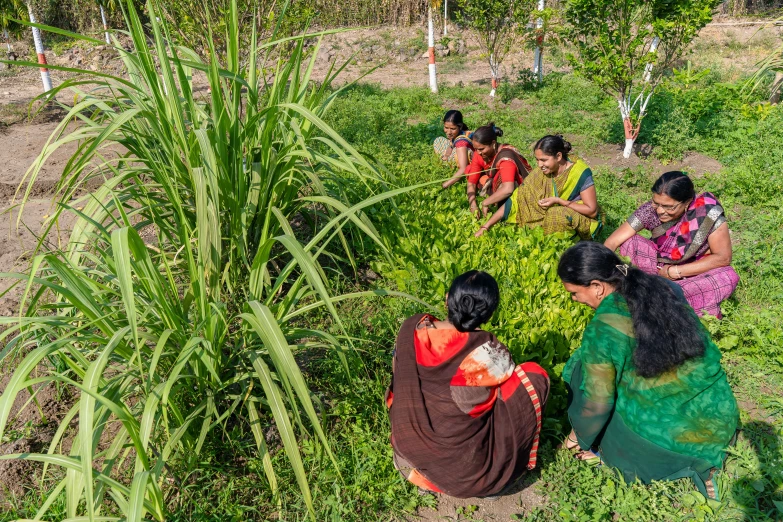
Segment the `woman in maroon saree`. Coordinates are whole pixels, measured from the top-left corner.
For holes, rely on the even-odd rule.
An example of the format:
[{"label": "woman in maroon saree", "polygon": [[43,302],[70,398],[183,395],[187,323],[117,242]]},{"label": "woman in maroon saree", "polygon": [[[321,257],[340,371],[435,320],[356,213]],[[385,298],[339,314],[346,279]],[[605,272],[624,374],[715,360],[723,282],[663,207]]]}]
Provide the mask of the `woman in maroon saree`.
[{"label": "woman in maroon saree", "polygon": [[491,275],[472,270],[455,279],[447,295],[448,321],[440,321],[428,314],[415,315],[404,322],[397,338],[393,370],[393,381],[387,394],[395,465],[405,478],[422,489],[463,498],[495,495],[535,466],[543,411],[549,394],[549,379],[545,371],[534,362],[515,365],[507,348],[492,334],[478,328],[491,318],[499,299],[498,285]]},{"label": "woman in maroon saree", "polygon": [[[680,285],[687,300],[699,316],[706,313],[721,318],[720,303],[731,295],[739,282],[739,276],[730,265],[732,257],[732,247],[723,207],[712,193],[706,192],[696,195],[692,180],[685,174],[676,170],[662,174],[652,187],[653,198],[641,206],[605,241],[605,245],[613,251],[619,247],[621,255],[631,258],[632,263],[645,272],[662,276]],[[650,231],[651,240],[636,234],[643,229]]]}]

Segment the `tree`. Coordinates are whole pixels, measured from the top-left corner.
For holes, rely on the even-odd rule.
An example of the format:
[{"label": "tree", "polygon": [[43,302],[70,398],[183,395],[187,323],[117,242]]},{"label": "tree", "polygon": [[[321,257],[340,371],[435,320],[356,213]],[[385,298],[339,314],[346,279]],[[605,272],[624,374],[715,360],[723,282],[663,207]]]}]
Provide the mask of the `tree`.
[{"label": "tree", "polygon": [[575,44],[575,52],[569,54],[568,59],[575,72],[592,81],[608,94],[617,100],[623,122],[626,140],[624,158],[630,156],[649,102],[662,77],[697,34],[712,19],[712,11],[721,0],[569,0],[564,10],[563,36]]},{"label": "tree", "polygon": [[500,66],[510,50],[521,42],[521,38],[527,31],[526,27],[537,4],[537,0],[457,0],[457,5],[459,9],[456,14],[458,21],[477,32],[481,46],[488,60],[492,81],[492,89],[489,96],[494,97],[500,74]]}]

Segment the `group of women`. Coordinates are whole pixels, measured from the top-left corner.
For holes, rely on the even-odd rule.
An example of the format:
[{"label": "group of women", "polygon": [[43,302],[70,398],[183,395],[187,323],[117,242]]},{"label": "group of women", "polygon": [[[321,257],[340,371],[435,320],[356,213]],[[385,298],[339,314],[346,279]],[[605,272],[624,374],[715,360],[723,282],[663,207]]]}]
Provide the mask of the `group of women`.
[{"label": "group of women", "polygon": [[[568,415],[573,429],[561,445],[581,460],[594,460],[617,469],[626,479],[644,482],[689,477],[705,496],[718,498],[712,474],[721,468],[738,423],[738,408],[720,361],[721,355],[697,316],[707,313],[720,317],[720,304],[734,289],[739,279],[731,266],[731,244],[722,207],[713,193],[696,194],[691,180],[682,172],[666,172],[652,186],[652,197],[603,242],[579,241],[560,257],[557,274],[574,301],[596,309],[579,346],[561,373],[569,391]],[[539,437],[551,383],[546,371],[534,361],[516,365],[505,345],[480,326],[490,320],[499,302],[498,284],[490,274],[474,270],[456,277],[446,295],[446,320],[422,313],[405,320],[398,335],[393,362],[393,380],[387,395],[395,465],[405,478],[423,490],[459,497],[485,497],[500,494],[536,465]],[[468,204],[478,218],[487,217],[476,236],[482,235],[503,219],[524,226],[543,226],[546,232],[570,231],[582,239],[594,239],[602,221],[591,170],[560,136],[544,136],[534,147],[537,169],[532,169],[517,148],[496,142],[503,132],[491,123],[470,133],[457,111],[449,111],[443,121],[449,143],[439,145],[443,159],[457,158],[459,170],[443,187],[448,188],[466,177]],[[649,239],[638,234],[644,229],[650,232]],[[614,250],[632,261],[626,264]]]}]

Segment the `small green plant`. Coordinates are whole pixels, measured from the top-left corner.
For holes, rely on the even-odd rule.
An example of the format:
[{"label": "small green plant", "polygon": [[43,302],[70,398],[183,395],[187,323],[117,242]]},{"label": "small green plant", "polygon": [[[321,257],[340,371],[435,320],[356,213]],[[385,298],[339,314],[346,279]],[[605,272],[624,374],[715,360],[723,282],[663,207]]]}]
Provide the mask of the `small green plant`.
[{"label": "small green plant", "polygon": [[485,0],[480,2],[469,0],[457,0],[458,9],[456,13],[459,22],[476,31],[484,54],[488,61],[491,76],[492,86],[490,96],[494,98],[500,76],[500,67],[510,50],[516,47],[522,36],[527,30],[526,26],[529,21],[536,4],[535,0]]}]

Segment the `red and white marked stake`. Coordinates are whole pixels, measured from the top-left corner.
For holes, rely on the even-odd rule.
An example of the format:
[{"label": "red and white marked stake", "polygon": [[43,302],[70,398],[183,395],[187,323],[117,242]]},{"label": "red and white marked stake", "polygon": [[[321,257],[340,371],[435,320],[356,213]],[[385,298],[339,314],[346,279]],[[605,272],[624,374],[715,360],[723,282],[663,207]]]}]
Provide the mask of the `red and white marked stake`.
[{"label": "red and white marked stake", "polygon": [[[52,88],[51,78],[47,67],[46,68],[47,63],[44,51],[40,30],[36,27],[32,27],[34,42],[36,51],[38,58],[38,62],[41,66],[40,71],[44,92],[49,92]],[[28,3],[28,11],[30,20],[33,24],[37,23],[30,5]]]},{"label": "red and white marked stake", "polygon": [[430,88],[433,93],[437,93],[438,91],[436,76],[435,54],[434,47],[434,29],[431,3],[428,8],[428,38],[429,76]]},{"label": "red and white marked stake", "polygon": [[100,10],[103,26],[105,33],[105,40],[108,45],[111,45],[110,36],[109,37],[108,26],[104,8],[102,4],[99,6]]}]

